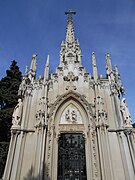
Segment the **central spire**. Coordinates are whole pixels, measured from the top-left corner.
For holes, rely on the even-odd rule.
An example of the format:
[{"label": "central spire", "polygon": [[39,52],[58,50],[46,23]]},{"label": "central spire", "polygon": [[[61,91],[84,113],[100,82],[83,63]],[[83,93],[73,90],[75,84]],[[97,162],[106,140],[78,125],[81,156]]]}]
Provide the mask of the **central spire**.
[{"label": "central spire", "polygon": [[71,43],[75,41],[74,30],[73,26],[73,22],[72,15],[75,15],[77,13],[74,11],[70,10],[64,13],[67,15],[68,15],[67,26],[66,38],[66,42]]},{"label": "central spire", "polygon": [[60,53],[60,66],[68,69],[69,72],[73,71],[75,67],[80,67],[81,65],[81,49],[79,43],[79,41],[75,38],[74,33],[73,22],[72,15],[74,15],[77,13],[75,12],[70,10],[64,13],[67,15],[68,15],[67,24],[66,36],[66,40],[64,41],[62,41]]}]

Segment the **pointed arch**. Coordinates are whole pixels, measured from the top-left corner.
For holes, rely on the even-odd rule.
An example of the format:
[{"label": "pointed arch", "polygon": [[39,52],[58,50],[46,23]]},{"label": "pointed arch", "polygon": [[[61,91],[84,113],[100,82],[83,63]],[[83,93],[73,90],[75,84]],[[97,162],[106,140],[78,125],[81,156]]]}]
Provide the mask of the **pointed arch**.
[{"label": "pointed arch", "polygon": [[80,95],[79,93],[72,91],[70,91],[62,95],[57,97],[57,99],[52,106],[51,106],[49,115],[49,119],[53,121],[55,116],[56,116],[56,114],[57,112],[64,103],[70,101],[72,98],[72,101],[78,103],[83,109],[87,115],[88,119],[89,119],[89,123],[92,123],[90,124],[94,123],[94,113],[92,108],[92,104],[89,104],[87,100],[86,100],[84,95]]}]

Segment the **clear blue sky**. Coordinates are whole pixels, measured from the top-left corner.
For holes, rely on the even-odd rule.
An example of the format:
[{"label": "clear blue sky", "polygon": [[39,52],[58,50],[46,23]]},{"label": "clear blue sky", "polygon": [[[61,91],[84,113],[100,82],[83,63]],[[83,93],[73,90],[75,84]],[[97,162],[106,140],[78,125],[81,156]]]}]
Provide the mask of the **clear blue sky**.
[{"label": "clear blue sky", "polygon": [[31,58],[32,54],[37,53],[38,55],[38,75],[43,75],[45,61],[48,54],[50,54],[51,66],[52,71],[54,71],[59,62],[59,54],[61,41],[65,39],[66,25],[66,17],[64,14],[65,11],[71,9],[76,11],[77,13],[74,18],[75,35],[79,39],[83,55],[83,64],[86,68],[88,72],[91,72],[91,52],[95,51],[97,59],[99,74],[105,75],[105,52],[110,52],[112,59],[112,65],[117,64],[118,65],[121,76],[126,92],[126,97],[128,106],[131,113],[132,119],[135,123],[135,0],[0,0],[0,73],[0,79],[5,75],[5,71],[9,68],[11,60],[16,59],[22,72],[25,72],[25,65],[30,66]]}]

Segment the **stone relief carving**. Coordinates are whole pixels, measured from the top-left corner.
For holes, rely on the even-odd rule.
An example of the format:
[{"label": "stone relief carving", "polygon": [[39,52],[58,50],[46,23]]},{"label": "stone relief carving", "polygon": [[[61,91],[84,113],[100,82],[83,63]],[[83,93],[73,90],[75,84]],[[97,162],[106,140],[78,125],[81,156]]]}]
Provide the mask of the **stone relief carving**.
[{"label": "stone relief carving", "polygon": [[14,111],[12,117],[12,125],[13,123],[12,127],[16,126],[20,126],[21,122],[22,109],[23,105],[22,104],[22,100],[20,99],[18,99],[18,104],[15,106]]},{"label": "stone relief carving", "polygon": [[70,82],[79,80],[78,79],[78,77],[73,74],[73,72],[69,72],[68,75],[63,77],[64,81],[69,81]]},{"label": "stone relief carving", "polygon": [[73,124],[71,123],[75,124],[73,123],[82,124],[82,117],[78,109],[72,104],[70,104],[63,112],[61,116],[60,123],[61,124]]},{"label": "stone relief carving", "polygon": [[45,112],[40,110],[38,112],[37,110],[36,117],[36,123],[35,127],[39,127],[44,126],[46,125],[45,118]]},{"label": "stone relief carving", "polygon": [[65,115],[65,117],[66,121],[70,121],[74,122],[77,121],[77,115],[75,111],[75,110],[68,109]]},{"label": "stone relief carving", "polygon": [[131,117],[129,112],[128,107],[126,104],[126,98],[123,98],[120,105],[120,108],[124,121],[126,127],[132,127],[131,122]]},{"label": "stone relief carving", "polygon": [[103,98],[99,96],[94,99],[96,110],[95,114],[97,125],[98,126],[104,126],[108,127],[108,124],[107,119],[108,115],[106,111],[105,111]]}]

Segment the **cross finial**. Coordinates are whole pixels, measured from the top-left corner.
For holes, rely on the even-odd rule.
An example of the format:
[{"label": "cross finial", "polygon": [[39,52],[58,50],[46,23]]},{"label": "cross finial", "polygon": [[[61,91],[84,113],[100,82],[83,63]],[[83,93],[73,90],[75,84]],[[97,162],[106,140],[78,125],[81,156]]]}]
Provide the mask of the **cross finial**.
[{"label": "cross finial", "polygon": [[71,17],[72,17],[73,13],[75,16],[76,12],[75,11],[69,10],[70,11],[66,11],[65,14]]}]

